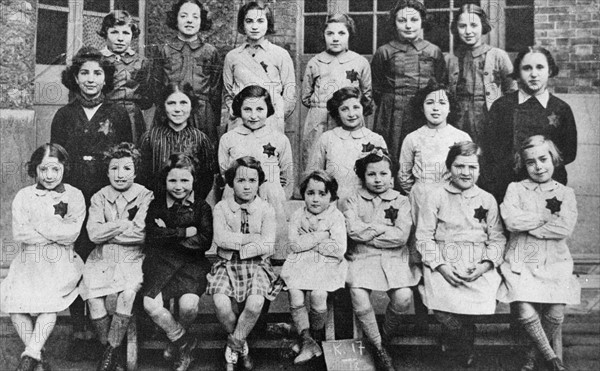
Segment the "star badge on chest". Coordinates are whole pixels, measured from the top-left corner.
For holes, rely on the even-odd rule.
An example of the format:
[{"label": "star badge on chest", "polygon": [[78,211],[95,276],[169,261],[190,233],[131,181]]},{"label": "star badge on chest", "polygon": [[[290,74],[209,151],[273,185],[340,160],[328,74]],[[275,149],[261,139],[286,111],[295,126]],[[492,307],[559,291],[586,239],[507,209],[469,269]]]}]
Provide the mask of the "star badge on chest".
[{"label": "star badge on chest", "polygon": [[352,70],[346,71],[346,79],[347,79],[351,82],[359,81],[358,80],[358,72],[356,72],[353,68]]},{"label": "star badge on chest", "polygon": [[269,157],[275,156],[276,147],[272,146],[270,142],[266,145],[263,145],[263,153],[267,155]]},{"label": "star badge on chest", "polygon": [[558,121],[558,117],[553,111],[552,114],[548,116],[547,115],[549,125],[554,127],[558,127],[559,123]]},{"label": "star badge on chest", "polygon": [[395,221],[397,218],[399,209],[395,208],[392,206],[388,207],[390,208],[384,210],[385,214],[385,218],[390,220],[392,223],[392,225],[395,225]]},{"label": "star badge on chest", "polygon": [[260,64],[261,65],[265,72],[266,74],[268,71],[268,65],[263,61],[261,61]]},{"label": "star badge on chest", "polygon": [[475,213],[474,214],[474,218],[478,219],[478,220],[480,223],[487,219],[488,209],[483,208],[483,206],[478,207],[480,208],[474,209]]},{"label": "star badge on chest", "polygon": [[368,152],[372,151],[375,147],[375,145],[369,142],[365,144],[362,144],[362,152]]},{"label": "star badge on chest", "polygon": [[67,213],[68,207],[68,203],[66,203],[62,201],[60,201],[60,202],[54,205],[53,204],[54,210],[54,215],[58,215],[64,218],[64,217]]},{"label": "star badge on chest", "polygon": [[546,208],[549,209],[552,214],[554,214],[560,212],[561,210],[562,201],[558,200],[555,195],[555,197],[554,197],[550,199],[546,199]]},{"label": "star badge on chest", "polygon": [[96,131],[104,133],[104,135],[108,135],[110,134],[112,125],[109,119],[99,123],[99,129]]},{"label": "star badge on chest", "polygon": [[128,214],[128,218],[131,222],[134,219],[139,209],[138,206],[134,206],[134,207],[128,210],[127,209]]}]

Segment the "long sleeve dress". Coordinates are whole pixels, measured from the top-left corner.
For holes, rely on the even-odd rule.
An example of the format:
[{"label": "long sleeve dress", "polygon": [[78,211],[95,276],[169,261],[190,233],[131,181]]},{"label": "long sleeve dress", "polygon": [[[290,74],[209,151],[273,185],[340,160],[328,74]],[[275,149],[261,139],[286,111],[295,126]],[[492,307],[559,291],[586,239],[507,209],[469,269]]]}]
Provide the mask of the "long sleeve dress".
[{"label": "long sleeve dress", "polygon": [[460,108],[461,116],[456,126],[470,135],[475,143],[480,144],[483,138],[490,108],[495,101],[502,96],[517,89],[517,83],[509,76],[513,71],[513,66],[508,55],[504,50],[483,44],[474,48],[468,48],[464,46],[458,48],[455,55],[450,55],[447,62],[448,68],[450,91],[456,95]]},{"label": "long sleeve dress", "polygon": [[[287,226],[285,213],[284,202],[291,197],[294,185],[293,163],[291,145],[286,135],[267,125],[253,131],[242,125],[226,133],[221,138],[218,151],[218,160],[221,172],[223,176],[234,160],[244,156],[251,156],[259,160],[267,179],[260,187],[259,196],[273,206],[277,214],[277,250],[274,258],[285,259],[285,251],[284,246],[287,239]],[[233,193],[231,188],[227,186],[222,199],[233,198]]]},{"label": "long sleeve dress", "polygon": [[[410,213],[410,204],[407,198],[396,191],[391,189],[381,194],[374,194],[361,187],[356,194],[348,199],[342,207],[345,218],[348,237],[350,242],[347,255],[349,266],[346,282],[349,287],[357,287],[372,290],[384,291],[417,285],[422,275],[420,268],[410,263],[409,251],[406,245],[412,226],[412,221]],[[378,234],[377,229],[383,229],[384,233]]]},{"label": "long sleeve dress", "polygon": [[[289,223],[289,240],[288,245],[292,252],[288,255],[281,272],[281,278],[285,281],[287,288],[302,290],[323,290],[331,292],[344,287],[348,265],[344,257],[346,252],[347,242],[346,228],[343,214],[337,208],[335,204],[331,204],[328,208],[318,215],[314,215],[304,207],[297,210],[292,216]],[[329,238],[319,240],[314,236],[314,232],[329,232]]]},{"label": "long sleeve dress", "polygon": [[495,196],[498,203],[502,202],[504,195],[509,184],[514,181],[519,181],[513,170],[515,152],[518,151],[523,141],[532,135],[543,135],[553,141],[563,157],[564,165],[556,168],[552,178],[562,184],[567,185],[567,172],[565,166],[573,162],[577,154],[577,130],[573,112],[568,104],[555,96],[547,92],[537,97],[532,97],[520,90],[501,97],[492,105],[489,115],[489,123],[482,146],[484,159],[480,179],[480,186]]},{"label": "long sleeve dress", "polygon": [[504,200],[500,208],[506,227],[511,233],[505,256],[505,262],[499,267],[505,279],[498,296],[499,300],[505,302],[524,301],[522,302],[579,304],[581,291],[579,283],[573,274],[573,262],[566,240],[573,232],[577,218],[577,208],[574,190],[555,181],[540,185],[528,179],[520,182],[510,183]]},{"label": "long sleeve dress", "polygon": [[[207,277],[208,282],[207,295],[222,294],[229,296],[239,303],[244,302],[249,295],[259,295],[273,301],[282,288],[282,283],[278,278],[271,265],[270,258],[275,252],[276,228],[275,211],[271,205],[257,196],[252,202],[243,205],[236,203],[233,197],[220,201],[214,208],[214,240],[220,260],[215,263]],[[260,235],[256,243],[242,244],[244,234],[251,234]]]},{"label": "long sleeve dress", "polygon": [[348,51],[344,54],[337,56],[324,52],[315,55],[307,64],[302,83],[302,104],[308,108],[302,131],[302,141],[300,159],[300,168],[305,170],[314,145],[325,131],[333,129],[338,124],[328,115],[327,102],[332,96],[334,92],[344,87],[352,86],[358,87],[366,99],[365,103],[369,112],[372,102],[371,67],[366,58],[352,51]]},{"label": "long sleeve dress", "polygon": [[[188,293],[200,296],[205,292],[207,282],[206,275],[210,269],[210,263],[204,253],[210,249],[213,236],[213,228],[212,211],[209,205],[203,199],[196,197],[193,191],[186,199],[181,202],[174,200],[167,195],[156,197],[151,203],[146,216],[146,256],[142,266],[144,278],[140,295],[154,298],[161,292],[163,299],[176,298]],[[189,226],[197,228],[197,234],[191,237],[186,237],[186,230]]]},{"label": "long sleeve dress", "polygon": [[[232,106],[233,98],[246,87],[252,85],[257,85],[267,90],[271,97],[276,113],[267,119],[267,125],[283,134],[285,127],[285,120],[294,110],[296,102],[296,80],[293,62],[288,51],[281,47],[276,45],[265,39],[254,47],[246,42],[226,54],[223,67],[224,97],[225,103],[228,108],[230,115],[233,115]],[[229,131],[242,124],[239,118],[229,124]]]},{"label": "long sleeve dress", "polygon": [[377,134],[365,127],[354,131],[349,131],[345,130],[341,127],[337,127],[324,133],[314,147],[308,165],[307,171],[318,170],[324,170],[338,181],[338,195],[341,204],[347,198],[355,193],[362,185],[360,178],[356,175],[354,168],[356,160],[365,155],[376,147],[387,148],[386,142],[381,135]]},{"label": "long sleeve dress", "polygon": [[374,131],[388,140],[390,154],[393,161],[397,161],[404,138],[424,123],[415,122],[410,101],[417,91],[425,87],[429,80],[433,78],[442,83],[447,83],[447,71],[443,54],[439,47],[424,40],[418,39],[413,42],[394,40],[378,48],[373,57],[371,64],[372,75],[373,97],[377,107],[375,115]]},{"label": "long sleeve dress", "polygon": [[[496,201],[492,195],[475,186],[466,190],[461,190],[449,183],[442,187],[436,188],[428,199],[427,204],[419,212],[416,232],[417,248],[422,255],[424,280],[424,303],[429,309],[461,314],[494,314],[496,306],[496,297],[502,279],[496,269],[503,262],[503,253],[506,243]],[[456,287],[447,282],[440,272],[435,269],[440,265],[447,264],[465,276],[476,264],[486,260],[493,264],[493,268],[475,280]]]},{"label": "long sleeve dress", "polygon": [[81,191],[63,182],[52,191],[41,189],[34,185],[23,188],[16,195],[12,205],[12,228],[14,241],[19,244],[18,253],[11,263],[8,275],[0,284],[0,310],[6,313],[55,313],[66,309],[78,296],[77,288],[83,269],[83,262],[74,249],[74,243],[80,233],[86,213],[85,201]]},{"label": "long sleeve dress", "polygon": [[[213,45],[204,42],[199,38],[190,42],[183,41],[174,36],[169,42],[161,46],[155,61],[154,76],[156,89],[160,91],[170,83],[190,83],[197,98],[198,107],[192,114],[190,122],[195,127],[199,129],[208,136],[214,144],[218,141],[217,128],[220,124],[222,87],[223,87],[222,74],[222,61],[217,50]],[[157,101],[158,113],[155,122],[159,123],[165,118],[162,103]]]},{"label": "long sleeve dress", "polygon": [[[86,262],[80,287],[80,294],[83,299],[102,297],[128,289],[138,292],[141,287],[143,279],[142,264],[144,256],[142,250],[145,239],[145,220],[149,205],[153,198],[153,193],[135,182],[126,192],[120,192],[108,185],[92,196],[87,225],[88,234],[91,241],[97,245],[88,258]],[[125,230],[120,227],[124,221],[130,221],[131,225]]]},{"label": "long sleeve dress", "polygon": [[147,127],[142,111],[150,108],[153,103],[153,98],[151,74],[151,67],[147,59],[143,57],[130,48],[121,55],[117,55],[106,47],[100,50],[105,60],[115,67],[114,80],[114,87],[112,91],[107,94],[107,99],[124,107],[127,111],[132,125],[131,130],[134,143],[137,143],[141,135],[146,131]]}]

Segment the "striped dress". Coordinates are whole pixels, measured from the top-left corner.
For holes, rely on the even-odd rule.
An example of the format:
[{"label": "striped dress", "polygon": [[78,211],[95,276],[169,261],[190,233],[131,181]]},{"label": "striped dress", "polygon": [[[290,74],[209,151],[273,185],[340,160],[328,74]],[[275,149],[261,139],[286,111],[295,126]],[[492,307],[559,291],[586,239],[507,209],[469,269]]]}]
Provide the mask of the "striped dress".
[{"label": "striped dress", "polygon": [[212,187],[214,176],[218,171],[215,148],[207,135],[195,127],[189,125],[177,132],[164,122],[163,124],[154,126],[141,137],[139,146],[142,157],[141,170],[138,174],[138,181],[156,194],[160,194],[164,185],[157,182],[159,172],[172,153],[181,152],[186,152],[197,157],[200,165],[196,179],[197,183],[195,190],[202,199],[206,198]]}]

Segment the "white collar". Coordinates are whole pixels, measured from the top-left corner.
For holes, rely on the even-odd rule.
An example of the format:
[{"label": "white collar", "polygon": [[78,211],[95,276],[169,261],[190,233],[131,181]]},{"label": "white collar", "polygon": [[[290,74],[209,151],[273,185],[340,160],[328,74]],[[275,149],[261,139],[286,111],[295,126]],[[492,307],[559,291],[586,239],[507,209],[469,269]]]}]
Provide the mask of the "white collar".
[{"label": "white collar", "polygon": [[533,97],[533,98],[537,99],[540,104],[545,108],[546,108],[549,100],[549,92],[547,88],[542,94],[535,96],[528,94],[521,89],[519,89],[518,96],[518,103],[519,105],[527,101],[528,100]]}]

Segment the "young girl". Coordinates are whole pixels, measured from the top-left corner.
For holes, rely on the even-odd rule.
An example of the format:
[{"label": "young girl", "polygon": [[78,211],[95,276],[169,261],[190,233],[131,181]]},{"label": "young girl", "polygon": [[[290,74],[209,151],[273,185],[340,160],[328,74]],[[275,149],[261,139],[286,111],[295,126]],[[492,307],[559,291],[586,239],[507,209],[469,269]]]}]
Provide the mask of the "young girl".
[{"label": "young girl", "polygon": [[554,179],[563,185],[567,184],[567,174],[565,166],[575,160],[577,151],[577,131],[574,117],[570,105],[548,92],[548,79],[558,74],[558,67],[549,51],[537,45],[521,51],[516,56],[514,77],[519,79],[519,91],[508,94],[495,101],[490,111],[488,129],[483,142],[486,168],[481,183],[482,187],[494,195],[500,203],[510,182],[518,180],[512,170],[514,153],[518,151],[521,142],[533,135],[542,135],[553,141],[564,159],[554,171]]},{"label": "young girl", "polygon": [[[176,153],[170,156],[161,172],[161,178],[165,185],[166,191],[157,195],[150,205],[146,218],[147,234],[147,255],[143,264],[144,281],[141,292],[144,308],[154,323],[164,331],[170,342],[165,352],[166,358],[174,357],[174,370],[185,371],[193,361],[193,351],[197,345],[197,339],[187,331],[197,316],[200,297],[206,289],[206,275],[210,269],[210,264],[204,253],[210,248],[213,235],[212,214],[210,206],[201,198],[196,196],[193,183],[198,180],[197,160],[186,154]],[[163,304],[172,298],[177,300],[179,309],[177,320]]]},{"label": "young girl", "polygon": [[552,141],[540,135],[536,135],[525,140],[516,156],[516,170],[528,178],[510,184],[500,208],[506,227],[511,233],[505,256],[505,261],[500,268],[505,280],[498,295],[500,301],[515,303],[519,320],[532,343],[521,370],[537,370],[536,359],[537,353],[541,353],[549,370],[566,370],[549,343],[555,333],[560,327],[564,319],[565,304],[580,304],[580,287],[573,274],[573,261],[566,242],[574,229],[577,217],[577,209],[574,191],[553,179],[555,169],[560,168],[562,160],[560,154]]},{"label": "young girl", "polygon": [[200,166],[196,170],[198,175],[195,181],[196,196],[204,200],[213,186],[215,175],[218,171],[216,160],[216,152],[210,138],[200,130],[190,124],[192,112],[197,108],[198,100],[194,94],[192,85],[188,83],[170,83],[163,92],[160,105],[165,109],[166,117],[162,122],[158,123],[142,136],[140,143],[141,160],[140,183],[157,193],[164,192],[164,179],[158,181],[160,171],[172,153],[186,152],[196,157],[199,161]]},{"label": "young girl", "polygon": [[[97,369],[104,371],[113,370],[117,363],[116,351],[127,331],[136,294],[141,287],[143,279],[142,270],[143,255],[141,249],[145,236],[145,219],[148,207],[153,198],[152,192],[134,182],[140,158],[139,152],[132,144],[125,142],[108,149],[104,158],[107,165],[107,173],[110,184],[103,188],[92,197],[87,224],[89,239],[98,246],[90,255],[85,265],[80,291],[81,297],[88,302],[90,318],[97,332],[98,337],[105,349],[103,356]],[[104,299],[111,294],[117,294],[116,310],[110,319]]]},{"label": "young girl", "polygon": [[[226,183],[233,189],[233,197],[229,197],[219,202],[214,208],[214,240],[220,260],[214,264],[207,277],[208,281],[207,294],[212,295],[218,319],[228,334],[225,356],[228,371],[233,371],[239,360],[241,369],[251,370],[253,366],[246,339],[258,320],[265,300],[273,300],[281,289],[281,285],[271,265],[269,257],[274,253],[276,226],[276,215],[273,207],[257,196],[259,187],[266,179],[262,164],[253,157],[245,156],[235,160],[225,174]],[[244,305],[238,317],[232,307],[232,301]]]},{"label": "young girl", "polygon": [[[267,125],[267,118],[274,114],[274,108],[270,95],[266,89],[256,85],[252,85],[243,89],[235,98],[232,104],[233,114],[242,119],[243,125],[237,127],[222,136],[219,144],[218,155],[219,166],[223,177],[234,160],[244,156],[251,156],[259,160],[266,175],[266,181],[261,184],[259,192],[261,198],[273,206],[277,213],[277,225],[278,247],[276,253],[276,258],[285,260],[285,252],[283,246],[287,237],[287,226],[283,203],[291,196],[293,189],[293,162],[290,142],[286,135]],[[224,199],[232,196],[231,188],[225,190]]]},{"label": "young girl", "polygon": [[[344,255],[346,251],[346,230],[343,216],[334,203],[337,198],[338,183],[334,178],[322,170],[318,170],[309,174],[300,185],[300,191],[306,206],[297,210],[291,217],[289,228],[289,246],[292,251],[283,265],[281,276],[289,290],[291,313],[296,329],[301,337],[301,353],[295,358],[294,363],[301,364],[321,355],[322,351],[315,340],[324,327],[327,315],[327,294],[344,287],[347,265]],[[307,292],[310,296],[310,312],[306,308],[304,298]]]},{"label": "young girl", "polygon": [[439,82],[445,83],[447,78],[447,72],[442,51],[436,46],[420,38],[422,27],[426,17],[426,8],[419,0],[402,0],[397,2],[394,8],[390,12],[390,27],[398,33],[396,39],[378,48],[372,60],[371,66],[373,75],[373,96],[378,108],[375,115],[374,131],[388,138],[391,157],[395,164],[399,157],[400,148],[406,135],[420,126],[412,122],[410,100],[417,91],[426,85],[431,78],[435,78]]},{"label": "young girl", "polygon": [[140,137],[146,130],[146,124],[141,110],[149,109],[152,105],[150,81],[150,68],[147,59],[141,56],[131,48],[132,39],[137,38],[140,32],[138,26],[127,11],[116,11],[104,17],[101,28],[98,34],[106,40],[106,46],[100,51],[107,62],[115,68],[114,81],[114,88],[106,95],[109,100],[122,106],[127,110],[132,125],[131,129],[134,143],[138,141]]},{"label": "young girl", "polygon": [[495,269],[503,260],[503,252],[506,243],[496,201],[492,195],[475,186],[479,173],[479,148],[475,143],[468,141],[455,144],[450,148],[445,164],[451,175],[450,182],[441,187],[433,188],[426,204],[419,211],[416,233],[417,249],[421,253],[424,266],[424,302],[429,309],[433,311],[446,336],[443,343],[456,346],[462,363],[468,367],[474,363],[473,352],[475,332],[472,315],[495,314],[496,296],[502,278]]},{"label": "young girl", "polygon": [[[113,90],[113,82],[115,69],[103,56],[99,51],[91,47],[82,47],[73,58],[72,65],[67,67],[62,74],[62,82],[74,96],[74,100],[57,111],[51,124],[51,142],[61,145],[69,153],[72,170],[65,175],[65,182],[81,190],[88,206],[92,195],[108,184],[104,165],[102,161],[104,151],[120,142],[132,142],[131,124],[127,111],[121,106],[105,99],[105,94]],[[99,348],[98,343],[92,340],[92,332],[87,329],[84,301],[78,297],[70,308],[73,330],[73,336],[67,357],[73,361],[79,361],[84,357],[94,359],[97,355],[92,351]],[[84,261],[95,247],[88,237],[87,230],[83,228],[78,239],[75,243],[75,250]]]},{"label": "young girl", "polygon": [[[346,283],[350,290],[354,314],[373,350],[378,370],[394,370],[391,359],[384,347],[384,343],[397,333],[400,320],[400,316],[409,309],[412,296],[411,287],[417,285],[421,277],[421,272],[418,267],[409,265],[409,251],[405,246],[411,230],[410,204],[407,198],[392,188],[392,162],[384,148],[377,147],[356,161],[355,170],[363,185],[343,206],[350,245],[348,251],[349,268]],[[385,315],[382,335],[379,331],[370,298],[370,294],[372,290],[385,291],[390,299]]]},{"label": "young girl", "polygon": [[223,78],[225,88],[224,99],[229,110],[230,118],[229,130],[242,124],[233,108],[233,98],[249,85],[258,85],[268,90],[272,97],[275,110],[273,116],[269,120],[268,125],[283,134],[285,126],[285,119],[294,111],[296,100],[296,87],[294,67],[289,53],[285,49],[271,43],[265,36],[275,33],[273,12],[265,3],[260,1],[249,1],[240,8],[237,17],[237,31],[241,34],[246,36],[246,42],[227,53],[224,61]]},{"label": "young girl", "polygon": [[513,70],[513,66],[507,53],[503,50],[488,45],[483,42],[482,37],[490,32],[491,28],[487,15],[479,5],[473,4],[465,4],[460,7],[453,23],[461,45],[456,49],[456,55],[449,56],[448,60],[449,80],[450,90],[457,96],[462,114],[456,124],[458,128],[470,134],[475,143],[481,143],[484,133],[484,125],[487,119],[487,114],[493,102],[503,95],[517,89],[515,81],[511,78]]},{"label": "young girl", "polygon": [[400,187],[410,198],[414,223],[416,223],[418,212],[432,188],[444,184],[450,177],[447,167],[443,166],[449,149],[454,143],[471,140],[468,134],[452,126],[460,115],[459,108],[454,97],[444,85],[431,80],[424,89],[419,90],[413,100],[415,107],[414,111],[420,113],[415,117],[425,125],[406,136],[400,154],[400,167],[398,181]]},{"label": "young girl", "polygon": [[335,122],[328,113],[326,104],[336,90],[346,86],[355,86],[359,88],[365,97],[365,115],[370,114],[372,97],[371,84],[371,68],[366,58],[348,49],[349,40],[355,35],[356,29],[354,21],[349,15],[337,13],[328,16],[325,22],[323,33],[327,50],[315,56],[307,63],[302,85],[302,103],[309,108],[305,121],[302,134],[302,141],[300,163],[301,168],[305,170],[314,143],[318,141],[323,132],[332,129],[336,126]]},{"label": "young girl", "polygon": [[85,217],[85,202],[82,193],[77,189],[63,182],[63,176],[69,172],[69,159],[67,153],[61,145],[48,143],[35,150],[28,164],[28,175],[35,179],[37,184],[23,188],[16,195],[12,205],[12,220],[13,240],[21,245],[20,253],[12,262],[7,276],[0,285],[1,298],[1,311],[10,314],[11,320],[25,347],[17,370],[31,371],[35,369],[47,370],[51,369],[43,357],[42,350],[54,327],[58,313],[68,308],[78,295],[77,287],[84,264],[72,247],[79,234]]},{"label": "young girl", "polygon": [[328,112],[338,125],[337,127],[324,133],[315,144],[309,162],[308,169],[313,170],[322,169],[335,178],[340,186],[338,196],[342,202],[362,186],[360,179],[354,171],[355,162],[360,156],[370,152],[375,147],[387,148],[383,137],[366,128],[364,122],[364,111],[367,106],[364,96],[358,87],[344,87],[334,93],[327,103]]},{"label": "young girl", "polygon": [[[160,87],[165,87],[172,83],[191,83],[196,98],[190,124],[204,132],[214,144],[218,141],[217,128],[220,123],[220,119],[222,84],[222,63],[217,50],[213,45],[204,42],[197,33],[211,29],[212,22],[208,18],[208,12],[199,0],[180,0],[173,4],[171,9],[167,14],[167,26],[176,31],[177,35],[160,49],[158,59],[158,70],[156,76]],[[162,121],[163,117],[159,117],[158,122]],[[158,106],[163,102],[157,102]]]}]

